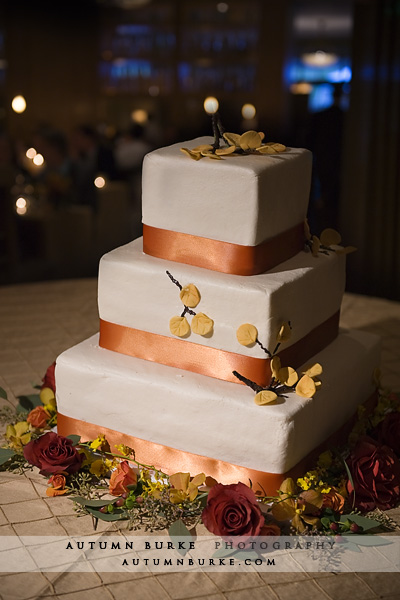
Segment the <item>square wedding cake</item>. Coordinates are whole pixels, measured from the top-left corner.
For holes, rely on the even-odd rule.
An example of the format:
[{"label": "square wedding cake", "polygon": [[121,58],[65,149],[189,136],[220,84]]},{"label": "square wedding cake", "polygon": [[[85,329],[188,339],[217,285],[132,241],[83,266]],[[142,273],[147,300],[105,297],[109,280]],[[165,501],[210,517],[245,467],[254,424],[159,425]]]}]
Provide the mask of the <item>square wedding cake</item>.
[{"label": "square wedding cake", "polygon": [[[56,377],[60,435],[76,433],[89,440],[104,432],[111,443],[125,443],[135,448],[137,459],[170,472],[189,471],[192,475],[202,471],[223,483],[249,482],[273,494],[282,480],[328,440],[337,440],[359,405],[373,395],[372,373],[379,363],[379,342],[375,336],[357,331],[339,331],[339,312],[345,284],[345,256],[338,251],[305,252],[304,223],[307,211],[311,174],[311,152],[290,148],[276,154],[227,155],[218,160],[191,160],[179,150],[183,145],[188,153],[213,143],[211,138],[201,138],[154,151],[146,156],[143,169],[143,237],[105,255],[100,261],[98,295],[101,333],[64,352],[57,360]],[[304,372],[315,384],[311,393],[303,394],[295,384]],[[266,389],[268,404],[255,403],[251,387],[256,393]],[[306,368],[311,364],[319,365],[314,374]]]}]

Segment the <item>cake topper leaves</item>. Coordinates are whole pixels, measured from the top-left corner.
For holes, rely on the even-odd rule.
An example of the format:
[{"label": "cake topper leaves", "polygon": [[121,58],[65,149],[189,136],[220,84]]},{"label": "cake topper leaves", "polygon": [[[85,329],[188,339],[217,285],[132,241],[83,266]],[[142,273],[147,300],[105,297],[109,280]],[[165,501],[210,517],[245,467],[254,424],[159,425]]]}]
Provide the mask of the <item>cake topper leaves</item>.
[{"label": "cake topper leaves", "polygon": [[311,234],[307,219],[304,222],[305,248],[306,251],[311,251],[314,257],[318,257],[320,253],[327,255],[329,255],[329,252],[334,252],[338,254],[349,254],[354,252],[358,249],[353,246],[340,247],[341,237],[340,233],[330,227],[323,230],[319,238],[316,236]]},{"label": "cake topper leaves", "polygon": [[239,139],[239,145],[242,150],[254,150],[261,146],[262,141],[261,137],[258,132],[251,130],[242,134]]},{"label": "cake topper leaves", "polygon": [[270,390],[262,390],[255,395],[254,401],[258,406],[262,406],[274,402],[277,398],[278,397],[276,393]]},{"label": "cake topper leaves", "polygon": [[180,148],[180,151],[187,155],[192,159],[197,161],[201,159],[202,157],[201,153],[185,148]]},{"label": "cake topper leaves", "polygon": [[316,391],[316,386],[314,380],[308,375],[303,375],[299,381],[296,387],[296,394],[302,397],[307,398],[312,398]]},{"label": "cake topper leaves", "polygon": [[181,316],[175,316],[170,319],[169,325],[170,331],[173,335],[180,337],[185,337],[190,331],[190,326],[186,318]]},{"label": "cake topper leaves", "polygon": [[249,346],[256,343],[258,334],[257,328],[253,324],[245,323],[240,326],[237,330],[236,335],[237,339],[241,345],[245,346]]},{"label": "cake topper leaves", "polygon": [[322,232],[320,236],[320,241],[322,245],[328,246],[335,245],[339,245],[341,241],[341,235],[335,229],[329,228],[325,228]]},{"label": "cake topper leaves", "polygon": [[203,313],[197,313],[193,318],[191,322],[191,328],[194,334],[198,334],[204,336],[209,334],[213,331],[214,321]]},{"label": "cake topper leaves", "polygon": [[183,304],[191,308],[195,308],[199,304],[200,300],[200,292],[194,284],[190,283],[182,288],[180,294],[180,298]]}]

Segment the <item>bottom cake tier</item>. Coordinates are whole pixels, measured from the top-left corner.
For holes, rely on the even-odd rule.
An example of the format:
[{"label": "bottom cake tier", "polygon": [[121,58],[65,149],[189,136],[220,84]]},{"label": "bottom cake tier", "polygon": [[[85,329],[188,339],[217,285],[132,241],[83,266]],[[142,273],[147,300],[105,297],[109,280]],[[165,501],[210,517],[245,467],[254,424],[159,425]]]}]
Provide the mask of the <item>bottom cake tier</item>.
[{"label": "bottom cake tier", "polygon": [[59,434],[66,435],[76,433],[87,439],[91,439],[104,432],[111,443],[124,443],[135,448],[137,460],[161,468],[166,472],[190,471],[192,475],[202,471],[223,483],[252,480],[254,485],[261,483],[268,493],[274,493],[283,477],[301,465],[305,467],[304,460],[325,443],[331,445],[340,443],[359,405],[367,401],[374,394],[373,371],[379,364],[379,338],[361,331],[342,331],[337,339],[311,360],[323,365],[322,385],[313,398],[302,398],[293,392],[269,405],[257,406],[254,402],[254,392],[244,385],[221,381],[194,373],[115,353],[98,347],[98,336],[94,336],[60,355],[57,360],[56,373],[57,400],[59,415]]}]

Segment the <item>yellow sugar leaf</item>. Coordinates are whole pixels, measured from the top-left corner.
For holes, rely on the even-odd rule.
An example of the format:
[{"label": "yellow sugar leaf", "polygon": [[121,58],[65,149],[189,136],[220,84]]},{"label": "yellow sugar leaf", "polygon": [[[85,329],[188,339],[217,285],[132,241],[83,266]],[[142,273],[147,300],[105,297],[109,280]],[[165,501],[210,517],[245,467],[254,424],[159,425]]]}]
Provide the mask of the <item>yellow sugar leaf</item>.
[{"label": "yellow sugar leaf", "polygon": [[185,317],[177,316],[175,316],[170,319],[169,325],[170,331],[173,335],[180,337],[185,337],[190,331],[190,325]]},{"label": "yellow sugar leaf", "polygon": [[298,381],[298,375],[296,371],[291,367],[282,367],[278,372],[278,380],[286,385],[291,387],[291,386],[295,385]]},{"label": "yellow sugar leaf", "polygon": [[270,366],[272,374],[275,379],[279,379],[279,372],[281,368],[281,361],[279,357],[280,356],[273,356],[270,362]]},{"label": "yellow sugar leaf", "polygon": [[318,257],[318,253],[321,245],[321,243],[318,237],[314,235],[313,237],[312,235],[312,246],[311,250],[314,257]]},{"label": "yellow sugar leaf", "polygon": [[205,157],[216,160],[222,160],[222,158],[214,153],[215,152],[208,151],[204,151],[200,154],[204,157]]},{"label": "yellow sugar leaf", "polygon": [[284,322],[281,326],[277,335],[277,342],[284,342],[289,340],[291,336],[291,328],[288,322]]},{"label": "yellow sugar leaf", "polygon": [[322,244],[329,247],[329,246],[334,245],[339,245],[341,241],[341,235],[335,229],[329,228],[325,228],[322,232],[320,236],[321,245]]},{"label": "yellow sugar leaf", "polygon": [[180,298],[183,304],[189,308],[193,308],[197,306],[200,301],[200,292],[194,284],[190,283],[182,288],[180,292]]},{"label": "yellow sugar leaf", "polygon": [[187,155],[192,159],[197,161],[201,159],[202,157],[201,153],[199,152],[195,152],[186,148],[180,148],[180,151]]},{"label": "yellow sugar leaf", "polygon": [[309,226],[308,221],[309,220],[305,219],[304,224],[304,232],[306,240],[311,240],[312,236],[311,235],[310,227]]},{"label": "yellow sugar leaf", "polygon": [[278,143],[269,142],[257,148],[256,147],[257,153],[258,152],[262,154],[273,154],[282,152],[286,150],[286,146],[282,144]]},{"label": "yellow sugar leaf", "polygon": [[268,390],[264,390],[257,393],[254,399],[254,402],[259,406],[265,405],[275,401],[277,399],[277,395],[275,392]]},{"label": "yellow sugar leaf", "polygon": [[303,371],[303,375],[307,375],[310,377],[315,377],[321,375],[323,371],[322,365],[320,363],[316,363],[314,364],[306,367],[305,371]]},{"label": "yellow sugar leaf", "polygon": [[229,145],[232,145],[236,147],[240,147],[240,145],[239,141],[241,136],[238,134],[226,132],[223,135],[224,138]]},{"label": "yellow sugar leaf", "polygon": [[190,151],[193,152],[198,152],[211,151],[213,148],[213,146],[209,144],[203,144],[198,146],[197,146]]},{"label": "yellow sugar leaf", "polygon": [[262,140],[260,134],[255,131],[251,130],[244,133],[240,136],[239,145],[244,150],[253,150],[257,148],[261,145]]},{"label": "yellow sugar leaf", "polygon": [[217,149],[216,150],[216,154],[220,156],[228,155],[233,154],[236,150],[236,146],[232,145],[232,146],[225,147]]},{"label": "yellow sugar leaf", "polygon": [[297,395],[306,398],[312,398],[316,391],[315,383],[313,379],[307,375],[303,375],[303,376],[299,381],[297,385],[295,390]]},{"label": "yellow sugar leaf", "polygon": [[245,346],[249,346],[255,343],[257,339],[258,332],[256,327],[251,324],[247,323],[243,324],[238,328],[236,333],[237,339],[241,345]]},{"label": "yellow sugar leaf", "polygon": [[354,252],[357,251],[357,248],[353,246],[345,246],[347,247],[340,248],[336,250],[336,253],[339,254],[349,254]]},{"label": "yellow sugar leaf", "polygon": [[317,390],[320,386],[321,388],[322,382],[320,380],[314,379],[314,382]]},{"label": "yellow sugar leaf", "polygon": [[258,132],[259,135],[261,139],[261,142],[265,137],[265,133],[261,132]]},{"label": "yellow sugar leaf", "polygon": [[214,322],[213,320],[203,313],[197,313],[193,318],[191,322],[191,327],[192,331],[196,334],[202,335],[204,336],[212,332],[213,328]]}]

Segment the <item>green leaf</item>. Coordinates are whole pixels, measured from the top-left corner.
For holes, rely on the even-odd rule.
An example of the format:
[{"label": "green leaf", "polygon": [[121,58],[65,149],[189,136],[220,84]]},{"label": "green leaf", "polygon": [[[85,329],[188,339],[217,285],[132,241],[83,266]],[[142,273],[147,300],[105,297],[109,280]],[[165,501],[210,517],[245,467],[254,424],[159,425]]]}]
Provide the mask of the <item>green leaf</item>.
[{"label": "green leaf", "polygon": [[7,393],[1,386],[0,389],[0,398],[7,400]]},{"label": "green leaf", "polygon": [[70,497],[71,500],[85,507],[89,507],[94,508],[100,507],[107,506],[114,503],[119,499],[117,498],[116,498],[109,500],[104,499],[94,500],[87,499],[79,496],[73,496],[75,497]]},{"label": "green leaf", "polygon": [[[355,488],[353,480],[352,475],[346,461],[347,460],[343,460],[344,465],[350,482],[353,488],[354,491],[355,489]],[[355,498],[355,491],[353,494],[353,506],[354,508]]]},{"label": "green leaf", "polygon": [[112,513],[103,513],[93,508],[86,506],[87,511],[96,518],[105,521],[113,521],[122,520],[127,518],[125,512],[121,510],[116,510]]},{"label": "green leaf", "polygon": [[30,412],[34,408],[42,405],[39,394],[33,394],[27,395],[18,396],[19,404],[16,410],[21,412],[26,411]]},{"label": "green leaf", "polygon": [[202,506],[204,509],[207,503],[208,493],[209,492],[207,492],[199,494],[196,498],[196,501],[199,501],[201,506]]},{"label": "green leaf", "polygon": [[234,554],[238,551],[237,548],[229,548],[231,549],[225,548],[220,548],[213,554],[213,558],[224,558],[230,556]]},{"label": "green leaf", "polygon": [[378,546],[389,545],[393,543],[387,539],[372,534],[366,535],[361,535],[357,534],[355,541],[353,538],[352,542],[356,543],[359,546],[372,546],[370,547]]},{"label": "green leaf", "polygon": [[68,439],[72,440],[73,444],[73,446],[75,446],[79,444],[81,439],[81,436],[73,434],[66,436]]},{"label": "green leaf", "polygon": [[248,559],[253,560],[259,559],[266,560],[253,550],[247,550],[249,551],[243,550],[238,550],[232,557],[239,561]]},{"label": "green leaf", "polygon": [[380,522],[357,514],[348,514],[344,515],[341,515],[340,520],[341,523],[345,523],[348,519],[363,528],[363,532],[359,532],[361,534],[369,530],[380,526]]},{"label": "green leaf", "polygon": [[328,517],[322,517],[321,520],[322,525],[326,528],[329,529],[331,523],[335,520]]},{"label": "green leaf", "polygon": [[173,542],[178,553],[185,556],[189,548],[188,547],[184,548],[179,548],[179,544],[177,542],[182,541],[186,541],[178,538],[192,537],[190,532],[180,518],[169,527],[168,532],[170,537]]},{"label": "green leaf", "polygon": [[0,465],[2,465],[5,463],[15,455],[17,453],[12,449],[4,448],[0,448]]}]

